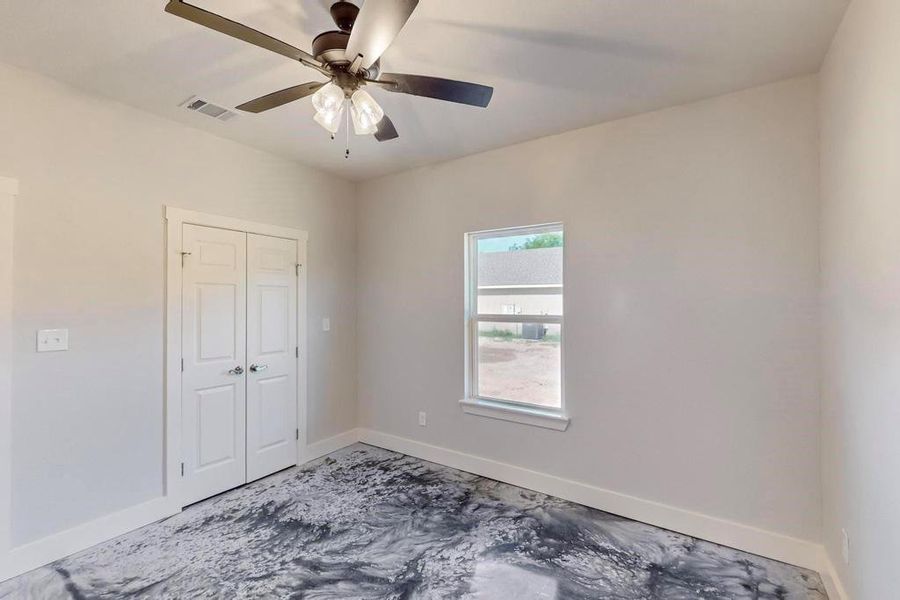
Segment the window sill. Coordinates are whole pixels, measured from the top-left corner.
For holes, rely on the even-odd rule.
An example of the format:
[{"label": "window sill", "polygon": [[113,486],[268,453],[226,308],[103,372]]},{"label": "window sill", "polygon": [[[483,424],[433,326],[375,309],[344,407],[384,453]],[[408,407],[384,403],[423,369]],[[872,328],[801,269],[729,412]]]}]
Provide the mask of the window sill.
[{"label": "window sill", "polygon": [[532,407],[520,406],[480,399],[462,399],[459,403],[465,413],[480,416],[562,431],[566,430],[570,421],[569,417],[557,411]]}]

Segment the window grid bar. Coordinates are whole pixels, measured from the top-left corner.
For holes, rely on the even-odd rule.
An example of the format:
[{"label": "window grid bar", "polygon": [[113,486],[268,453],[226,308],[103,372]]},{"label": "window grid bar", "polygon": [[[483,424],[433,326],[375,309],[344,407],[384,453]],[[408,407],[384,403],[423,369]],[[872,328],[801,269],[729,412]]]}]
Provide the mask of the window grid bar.
[{"label": "window grid bar", "polygon": [[499,286],[497,287],[482,287],[478,288],[478,297],[503,296],[512,296],[510,297],[539,295],[544,296],[561,296],[563,293],[563,286],[523,286],[514,288],[505,286]]},{"label": "window grid bar", "polygon": [[479,322],[516,323],[532,323],[563,324],[563,317],[559,315],[512,315],[483,314],[478,314],[473,317],[474,321]]}]

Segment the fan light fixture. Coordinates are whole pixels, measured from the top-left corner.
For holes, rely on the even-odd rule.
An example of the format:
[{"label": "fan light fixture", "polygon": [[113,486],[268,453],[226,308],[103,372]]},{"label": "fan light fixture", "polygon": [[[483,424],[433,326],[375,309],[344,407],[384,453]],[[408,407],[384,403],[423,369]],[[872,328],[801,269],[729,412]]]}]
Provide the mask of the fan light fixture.
[{"label": "fan light fixture", "polygon": [[[312,97],[312,103],[317,112],[313,120],[332,134],[336,134],[340,128],[345,102],[345,93],[341,88],[333,83],[328,83],[317,91]],[[384,118],[384,111],[369,93],[361,89],[357,89],[352,95],[350,101],[350,107],[354,130],[357,135],[367,135],[376,133],[378,129],[378,123]]]},{"label": "fan light fixture", "polygon": [[361,7],[345,0],[338,0],[328,9],[338,29],[322,32],[313,39],[311,53],[193,4],[197,0],[167,0],[165,12],[241,41],[278,54],[323,76],[325,80],[309,81],[267,94],[236,106],[238,110],[254,114],[262,113],[311,96],[316,112],[314,120],[334,136],[340,128],[342,118],[347,120],[347,150],[344,156],[349,156],[350,131],[349,122],[352,116],[354,131],[359,135],[373,134],[378,143],[397,139],[399,135],[391,119],[362,87],[376,86],[385,92],[423,97],[465,105],[486,108],[492,99],[493,88],[484,85],[429,76],[398,73],[381,73],[380,59],[409,20],[420,0],[367,0]]}]

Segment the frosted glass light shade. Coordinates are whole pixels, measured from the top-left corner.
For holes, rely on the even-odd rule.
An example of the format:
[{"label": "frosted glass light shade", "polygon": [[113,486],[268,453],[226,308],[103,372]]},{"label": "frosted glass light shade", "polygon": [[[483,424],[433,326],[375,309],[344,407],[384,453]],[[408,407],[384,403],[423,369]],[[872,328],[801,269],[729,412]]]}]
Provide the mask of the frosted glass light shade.
[{"label": "frosted glass light shade", "polygon": [[335,110],[319,111],[314,115],[314,121],[331,133],[334,134],[339,130],[344,109],[343,103],[340,103]]},{"label": "frosted glass light shade", "polygon": [[314,107],[317,112],[323,112],[328,113],[332,111],[336,111],[343,105],[345,98],[344,91],[339,87],[333,83],[328,83],[317,91],[312,97],[312,102]]},{"label": "frosted glass light shade", "polygon": [[351,114],[354,126],[355,133],[359,135],[374,134],[377,130],[377,126],[384,116],[384,111],[371,96],[366,91],[359,89],[352,94],[351,103]]}]

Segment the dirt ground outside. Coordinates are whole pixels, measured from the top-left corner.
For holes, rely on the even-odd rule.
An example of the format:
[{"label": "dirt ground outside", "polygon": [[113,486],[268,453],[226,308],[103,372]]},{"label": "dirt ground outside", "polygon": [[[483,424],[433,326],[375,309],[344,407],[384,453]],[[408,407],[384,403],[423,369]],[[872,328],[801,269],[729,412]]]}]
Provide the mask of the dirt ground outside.
[{"label": "dirt ground outside", "polygon": [[551,407],[560,407],[560,342],[479,336],[478,375],[479,395],[495,398],[524,402]]}]

